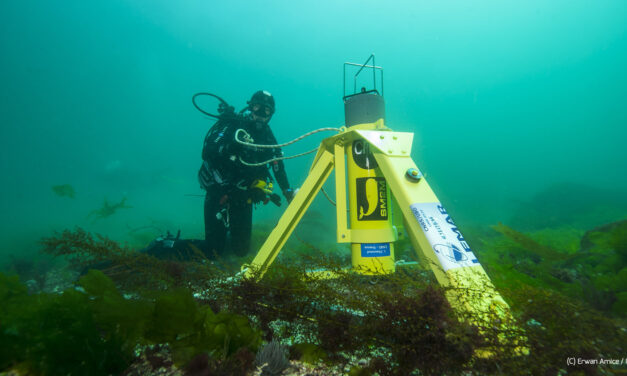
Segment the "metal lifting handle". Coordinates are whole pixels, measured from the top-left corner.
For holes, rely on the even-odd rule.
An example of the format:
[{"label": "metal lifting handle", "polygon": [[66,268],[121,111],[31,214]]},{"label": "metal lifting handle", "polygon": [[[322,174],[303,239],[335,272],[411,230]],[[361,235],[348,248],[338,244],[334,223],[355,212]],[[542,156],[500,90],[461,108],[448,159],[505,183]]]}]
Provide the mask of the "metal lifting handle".
[{"label": "metal lifting handle", "polygon": [[[373,85],[374,89],[372,91],[379,93],[376,88],[376,70],[380,70],[381,90],[380,96],[383,96],[383,68],[375,65],[375,55],[371,54],[364,64],[359,64],[348,62],[344,62],[343,83],[343,99],[353,95],[357,94],[357,77],[361,72],[365,68],[372,68],[373,76]],[[346,65],[352,66],[356,66],[361,67],[354,76],[354,91],[351,95],[346,95]],[[372,61],[372,65],[367,65],[371,59]]]}]

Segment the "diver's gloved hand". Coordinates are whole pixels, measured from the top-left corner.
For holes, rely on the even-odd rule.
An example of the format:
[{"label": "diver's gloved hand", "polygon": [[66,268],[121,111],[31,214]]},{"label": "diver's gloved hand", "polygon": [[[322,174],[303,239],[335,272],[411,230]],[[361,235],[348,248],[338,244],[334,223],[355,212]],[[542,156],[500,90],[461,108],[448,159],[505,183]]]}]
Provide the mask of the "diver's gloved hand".
[{"label": "diver's gloved hand", "polygon": [[262,202],[266,205],[269,200],[269,196],[272,195],[273,186],[272,182],[259,179],[255,179],[249,187],[250,197],[253,203],[257,203]]},{"label": "diver's gloved hand", "polygon": [[291,203],[296,192],[294,191],[290,188],[283,190],[283,194],[287,201],[289,205],[290,202]]},{"label": "diver's gloved hand", "polygon": [[225,102],[221,102],[218,107],[218,113],[220,114],[220,118],[232,118],[236,116],[234,107],[229,105]]},{"label": "diver's gloved hand", "polygon": [[257,204],[261,202],[267,201],[267,196],[264,191],[263,191],[259,189],[251,189],[250,192],[250,198],[252,201],[252,203]]}]

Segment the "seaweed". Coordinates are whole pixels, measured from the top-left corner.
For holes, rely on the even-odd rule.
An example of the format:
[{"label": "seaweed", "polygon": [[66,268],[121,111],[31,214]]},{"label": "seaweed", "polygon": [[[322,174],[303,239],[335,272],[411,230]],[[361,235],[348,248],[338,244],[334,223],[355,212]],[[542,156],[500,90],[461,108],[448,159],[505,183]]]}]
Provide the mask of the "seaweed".
[{"label": "seaweed", "polygon": [[391,351],[391,359],[386,362],[388,366],[395,365],[393,373],[399,375],[408,374],[413,370],[418,369],[425,374],[459,373],[467,367],[475,351],[483,345],[477,329],[470,325],[456,320],[443,292],[428,285],[424,290],[415,296],[391,295],[381,302],[381,316],[378,320],[374,317],[370,318],[372,334],[380,342],[388,344]]},{"label": "seaweed", "polygon": [[33,255],[17,255],[9,254],[9,261],[6,270],[10,273],[15,273],[19,276],[21,280],[27,281],[27,285],[32,292],[40,290],[44,287],[46,274],[51,268],[51,261],[49,257],[33,257]]},{"label": "seaweed", "polygon": [[285,369],[289,367],[289,362],[286,356],[286,348],[277,341],[273,340],[261,348],[255,359],[255,365],[262,370],[261,376],[276,376],[281,374]]},{"label": "seaweed", "polygon": [[[607,357],[620,352],[622,347],[627,341],[627,333],[601,313],[592,309],[557,292],[541,289],[526,288],[517,290],[516,293],[524,303],[517,306],[521,321],[525,323],[525,329],[528,337],[529,355],[535,361],[528,365],[531,374],[536,374],[542,372],[556,374],[564,365],[559,362],[569,357],[588,359]],[[587,374],[595,374],[599,371],[598,366],[588,366],[576,365],[568,368],[569,372],[581,371]]]},{"label": "seaweed", "polygon": [[44,294],[27,295],[26,289],[16,278],[0,275],[0,324],[0,370],[18,366],[36,374],[76,374],[93,375],[118,374],[129,366],[137,346],[168,343],[175,364],[182,366],[200,354],[206,353],[224,362],[244,347],[255,352],[261,341],[260,332],[253,328],[246,317],[230,312],[213,313],[207,305],[199,306],[189,290],[184,289],[162,292],[155,300],[139,297],[130,300],[123,296],[108,277],[99,271],[92,270],[78,281],[79,289],[69,289],[60,294]]},{"label": "seaweed", "polygon": [[193,281],[197,285],[201,285],[211,278],[218,276],[223,276],[225,272],[207,262],[201,251],[197,249],[191,249],[190,253],[193,257],[189,260],[178,260],[175,254],[171,260],[161,260],[144,252],[137,252],[114,241],[109,238],[99,234],[94,235],[77,226],[74,230],[64,230],[41,240],[42,252],[57,257],[66,259],[72,267],[80,270],[84,273],[91,268],[97,268],[126,289],[139,290],[143,288],[150,290],[156,290],[185,285],[189,281]]},{"label": "seaweed", "polygon": [[[565,357],[595,358],[620,353],[627,339],[619,321],[606,314],[620,311],[626,304],[627,269],[620,265],[621,225],[592,230],[585,239],[592,244],[575,253],[552,249],[532,235],[501,228],[506,233],[484,238],[484,247],[476,249],[491,277],[510,305],[516,322],[503,324],[496,316],[481,323],[453,312],[446,298],[447,289],[436,287],[434,275],[419,267],[399,267],[396,273],[383,276],[361,276],[346,270],[328,257],[300,254],[298,264],[290,259],[278,260],[263,278],[228,277],[202,262],[164,262],[131,250],[101,236],[94,236],[78,228],[43,240],[44,249],[51,254],[72,259],[74,265],[82,266],[100,262],[110,262],[102,271],[88,270],[74,288],[59,294],[30,294],[17,278],[0,275],[0,370],[19,369],[35,374],[52,374],[58,371],[86,374],[117,374],[141,359],[150,367],[180,367],[191,375],[247,375],[253,370],[255,357],[285,364],[275,348],[258,351],[263,339],[279,341],[289,348],[290,358],[315,363],[322,362],[354,375],[463,374],[522,374],[595,373],[612,368],[567,368]],[[336,276],[325,280],[321,274],[308,274],[310,268],[324,268]],[[595,310],[586,290],[595,295],[604,312]],[[65,345],[74,358],[71,363],[57,350]],[[477,291],[463,291],[465,298],[471,300]],[[75,347],[88,342],[91,353]],[[523,336],[528,355],[518,347]],[[567,258],[554,257],[550,252],[563,253]]]},{"label": "seaweed", "polygon": [[[556,291],[583,302],[598,310],[620,316],[627,316],[623,291],[627,291],[626,281],[627,271],[622,272],[626,265],[624,253],[627,246],[627,221],[620,221],[598,227],[583,234],[578,246],[573,246],[573,232],[566,229],[558,230],[542,230],[542,236],[552,235],[551,242],[570,247],[563,253],[564,249],[556,250],[533,239],[530,235],[524,234],[501,224],[493,227],[510,243],[486,242],[487,250],[480,251],[484,264],[497,284],[512,288],[516,283],[519,287],[532,286]],[[533,233],[534,238],[539,234]]]},{"label": "seaweed", "polygon": [[243,347],[246,347],[255,352],[261,341],[260,332],[253,328],[246,317],[228,312],[215,313],[207,306],[199,306],[188,289],[179,289],[174,291],[169,291],[158,298],[146,330],[146,338],[155,343],[169,343],[173,351],[173,359],[176,364],[184,364],[197,355],[206,352],[217,359],[226,359]]},{"label": "seaweed", "polygon": [[576,262],[582,266],[582,273],[586,278],[587,285],[586,296],[588,300],[592,302],[594,307],[606,311],[610,311],[615,314],[623,317],[627,316],[627,219],[601,226],[586,232],[581,241],[581,251],[578,257],[569,264],[571,265]]},{"label": "seaweed", "polygon": [[620,254],[623,263],[627,262],[627,220],[625,220],[602,225],[586,232],[582,238],[580,244],[581,252],[592,252],[615,251],[619,256]]},{"label": "seaweed", "polygon": [[[263,280],[241,279],[225,290],[230,309],[250,316],[259,323],[266,337],[277,335],[295,341],[291,350],[292,358],[314,362],[323,361],[339,365],[350,357],[365,356],[372,359],[366,367],[353,367],[354,372],[375,373],[382,375],[403,375],[418,371],[422,374],[460,374],[471,371],[487,374],[537,374],[565,372],[567,354],[591,358],[619,352],[626,338],[618,323],[586,305],[582,291],[582,280],[588,274],[573,274],[571,283],[563,281],[548,273],[569,270],[563,265],[578,254],[553,255],[561,252],[553,249],[539,251],[547,257],[539,257],[533,246],[543,246],[529,236],[511,230],[518,241],[495,239],[486,245],[500,247],[480,250],[486,256],[485,265],[511,305],[516,321],[508,324],[498,323],[498,317],[478,328],[468,318],[456,316],[445,298],[446,291],[433,287],[433,276],[420,269],[399,269],[394,275],[366,278],[352,274],[321,258],[317,263],[339,276],[335,280],[325,280],[307,275],[301,265],[274,265]],[[530,271],[526,275],[505,261],[525,261]],[[579,367],[567,371],[591,373],[591,369]],[[522,244],[533,249],[522,255]],[[524,336],[526,352],[519,347]],[[280,330],[275,329],[275,322],[283,322]],[[512,250],[519,252],[510,260]],[[472,299],[473,291],[468,291],[468,299]],[[625,277],[619,272],[618,279]]]},{"label": "seaweed", "polygon": [[100,327],[93,316],[88,295],[76,290],[67,290],[61,295],[43,293],[32,295],[26,295],[25,288],[16,283],[16,279],[0,275],[0,289],[3,293],[0,297],[0,306],[4,307],[0,313],[0,369],[4,370],[16,367],[28,373],[48,375],[52,374],[105,375],[119,373],[125,369],[133,354],[124,350],[121,345],[123,340],[113,333],[103,337]]},{"label": "seaweed", "polygon": [[95,237],[90,233],[79,227],[74,230],[65,230],[60,233],[55,232],[54,236],[43,238],[39,241],[42,246],[42,252],[57,257],[65,257],[75,266],[81,266],[106,261],[115,261],[122,258],[128,258],[131,250],[104,236],[97,234]]},{"label": "seaweed", "polygon": [[185,375],[190,376],[244,376],[249,375],[254,366],[255,355],[248,348],[241,348],[232,356],[225,359],[220,359],[212,358],[206,353],[200,354],[191,360],[185,368]]},{"label": "seaweed", "polygon": [[109,277],[97,270],[90,270],[85,276],[81,277],[77,284],[90,297],[89,304],[93,317],[104,332],[122,339],[121,346],[127,351],[132,351],[137,344],[147,343],[144,339],[146,327],[149,323],[150,316],[155,309],[154,305],[150,300],[142,299],[126,299]]},{"label": "seaweed", "polygon": [[565,260],[569,258],[569,255],[557,251],[547,246],[540,244],[529,237],[501,223],[492,226],[492,228],[507,237],[519,244],[520,246],[536,255],[546,261],[554,261]]},{"label": "seaweed", "polygon": [[[255,316],[264,331],[272,331],[268,321],[277,320],[299,324],[299,337],[310,341],[295,344],[292,352],[294,357],[310,361],[321,359],[335,363],[341,362],[347,354],[369,354],[374,347],[391,354],[384,359],[387,375],[392,368],[395,375],[404,375],[418,369],[427,374],[439,374],[445,369],[453,373],[467,368],[474,353],[483,343],[476,329],[469,325],[456,319],[442,291],[426,284],[420,271],[406,271],[393,275],[376,278],[359,276],[339,269],[333,271],[340,276],[335,280],[326,280],[310,277],[304,282],[303,271],[297,267],[291,268],[284,265],[270,272],[259,282],[246,279],[239,281],[231,290],[234,295],[229,304],[232,310]],[[381,372],[380,368],[372,371]]]},{"label": "seaweed", "polygon": [[312,343],[295,343],[290,349],[290,359],[297,359],[300,361],[312,364],[316,364],[320,362],[327,362],[329,358],[326,351],[325,351],[319,346]]}]

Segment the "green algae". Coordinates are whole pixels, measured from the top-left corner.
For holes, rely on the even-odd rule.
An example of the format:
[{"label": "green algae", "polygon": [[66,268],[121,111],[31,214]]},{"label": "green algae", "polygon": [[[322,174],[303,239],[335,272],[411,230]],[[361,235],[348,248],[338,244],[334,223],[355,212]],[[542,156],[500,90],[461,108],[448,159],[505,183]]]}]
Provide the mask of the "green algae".
[{"label": "green algae", "polygon": [[620,221],[598,227],[588,231],[575,238],[576,231],[570,228],[548,229],[527,234],[515,230],[502,224],[492,227],[503,237],[494,237],[484,242],[483,246],[478,252],[483,263],[496,285],[503,288],[521,288],[528,286],[555,291],[575,299],[603,312],[623,317],[627,316],[623,292],[627,291],[625,279],[627,272],[622,271],[626,266],[625,249],[627,242],[627,221]]},{"label": "green algae", "polygon": [[553,261],[564,260],[568,258],[568,255],[560,252],[550,247],[537,242],[530,237],[507,226],[500,223],[498,225],[492,226],[492,228],[512,240],[518,244],[524,249],[544,260],[549,261]]},{"label": "green algae", "polygon": [[320,346],[312,343],[297,343],[292,346],[292,350],[295,358],[303,362],[312,364],[316,364],[328,361],[328,357],[327,352],[323,350]]},{"label": "green algae", "polygon": [[138,346],[163,343],[169,344],[176,364],[184,365],[200,353],[208,353],[223,360],[245,347],[255,352],[261,341],[259,331],[251,327],[247,318],[233,313],[223,312],[216,314],[207,306],[199,306],[189,290],[181,289],[164,292],[154,300],[142,298],[127,299],[118,290],[111,280],[100,271],[92,270],[78,281],[79,289],[69,289],[60,294],[49,294],[43,293],[28,295],[25,288],[16,278],[0,274],[0,340],[0,369],[18,368],[36,374],[106,375],[119,373],[128,367],[135,355],[134,351]]},{"label": "green algae", "polygon": [[4,308],[0,313],[0,369],[17,368],[33,374],[51,375],[58,374],[81,375],[104,375],[118,373],[125,369],[132,358],[132,354],[123,350],[121,345],[122,339],[114,334],[102,336],[101,329],[92,314],[89,295],[70,289],[59,295],[42,293],[28,296],[24,287],[16,284],[16,279],[0,275],[1,304]]},{"label": "green algae", "polygon": [[[84,232],[63,233],[44,243],[63,256],[76,256],[78,265],[81,258],[113,257],[130,271],[154,280],[150,284],[136,285],[114,273],[111,278],[99,271],[90,271],[77,282],[78,290],[70,289],[60,295],[29,294],[16,278],[3,276],[0,286],[1,344],[17,340],[14,346],[0,347],[0,369],[21,368],[37,374],[46,374],[63,362],[63,357],[42,344],[41,338],[28,334],[23,327],[51,311],[40,312],[40,306],[30,301],[63,299],[76,312],[54,313],[59,317],[72,316],[94,348],[107,360],[113,353],[118,363],[107,364],[102,358],[95,359],[107,367],[79,369],[83,374],[105,374],[112,369],[124,369],[135,358],[137,350],[153,345],[167,345],[177,366],[196,364],[200,369],[244,375],[262,341],[279,340],[290,345],[291,358],[316,363],[321,361],[331,365],[345,364],[350,359],[367,359],[365,363],[348,367],[356,374],[403,375],[418,371],[422,374],[478,372],[482,374],[556,374],[566,367],[562,358],[569,354],[589,358],[618,352],[627,339],[619,321],[611,316],[623,317],[627,300],[625,289],[627,274],[622,257],[623,225],[609,225],[594,229],[580,236],[580,246],[574,247],[576,235],[572,231],[555,229],[525,233],[501,226],[499,232],[482,232],[477,254],[495,284],[510,304],[519,328],[524,329],[530,353],[523,356],[510,346],[499,346],[503,337],[520,338],[521,331],[503,332],[497,329],[478,328],[454,314],[444,297],[446,291],[435,287],[433,275],[419,268],[399,268],[394,275],[375,277],[358,276],[344,270],[332,251],[316,259],[309,245],[302,242],[292,243],[290,251],[299,251],[298,256],[279,259],[262,279],[226,279],[223,274],[195,266],[206,274],[181,272],[176,280],[169,277],[161,263],[135,259],[132,252],[120,252],[120,247],[104,238],[94,238]],[[339,279],[324,280],[305,274],[309,267],[321,267],[338,273]],[[38,354],[48,368],[33,365],[31,346],[42,349]],[[477,358],[474,354],[488,347],[494,355],[488,359]],[[568,368],[568,372],[591,372],[585,368]],[[288,323],[280,330],[274,330],[276,322]],[[203,294],[193,293],[195,286],[203,286]],[[78,350],[78,359],[92,359]],[[67,321],[55,324],[62,329]]]}]

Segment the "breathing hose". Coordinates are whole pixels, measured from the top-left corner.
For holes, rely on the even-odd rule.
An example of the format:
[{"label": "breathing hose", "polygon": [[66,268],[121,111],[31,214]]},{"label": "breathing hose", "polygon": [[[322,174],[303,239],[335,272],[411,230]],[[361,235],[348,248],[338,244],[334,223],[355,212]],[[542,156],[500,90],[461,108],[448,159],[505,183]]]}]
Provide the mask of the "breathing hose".
[{"label": "breathing hose", "polygon": [[225,100],[218,96],[210,93],[201,92],[193,95],[192,100],[193,105],[195,106],[197,110],[206,115],[214,118],[219,119],[221,115],[212,114],[200,108],[196,102],[196,97],[203,95],[214,97],[220,101],[218,108],[218,112],[221,114],[234,112],[234,108],[228,104]]}]

